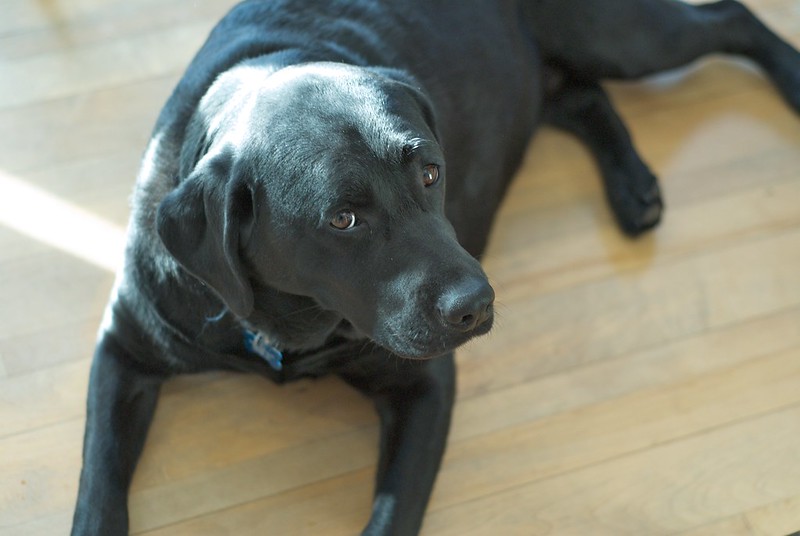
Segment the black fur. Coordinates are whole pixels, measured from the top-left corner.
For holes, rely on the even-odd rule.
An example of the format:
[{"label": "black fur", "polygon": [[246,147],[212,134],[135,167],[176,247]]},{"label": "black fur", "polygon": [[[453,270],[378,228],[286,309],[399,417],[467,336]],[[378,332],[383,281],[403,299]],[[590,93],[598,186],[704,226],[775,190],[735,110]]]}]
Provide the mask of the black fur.
[{"label": "black fur", "polygon": [[[416,535],[445,446],[455,388],[453,349],[491,328],[494,293],[476,259],[483,251],[494,214],[538,124],[548,121],[583,138],[597,158],[612,209],[625,233],[636,235],[659,223],[663,206],[656,179],[634,150],[631,140],[598,81],[607,78],[634,78],[681,65],[713,51],[745,55],[760,65],[795,111],[800,110],[800,55],[733,0],[695,7],[671,0],[515,0],[477,1],[274,0],[245,2],[234,9],[216,26],[160,114],[137,182],[127,253],[97,346],[91,374],[83,468],[72,534],[118,536],[128,532],[127,491],[164,380],[177,374],[219,369],[257,372],[279,382],[334,373],[374,399],[381,421],[381,448],[373,511],[364,535]],[[280,371],[245,347],[244,330],[263,333],[285,356]]]}]

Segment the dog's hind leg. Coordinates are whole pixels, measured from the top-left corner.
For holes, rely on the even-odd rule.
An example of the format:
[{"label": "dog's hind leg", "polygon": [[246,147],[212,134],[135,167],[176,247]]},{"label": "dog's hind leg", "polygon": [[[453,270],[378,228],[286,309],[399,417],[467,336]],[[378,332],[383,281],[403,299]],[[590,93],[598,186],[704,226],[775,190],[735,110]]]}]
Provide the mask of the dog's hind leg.
[{"label": "dog's hind leg", "polygon": [[587,145],[598,163],[604,183],[607,199],[620,226],[629,236],[635,236],[653,227],[659,222],[663,205],[657,180],[637,153],[625,126],[616,113],[605,91],[596,83],[564,78],[559,73],[551,72],[553,86],[546,97],[544,121],[574,134]]},{"label": "dog's hind leg", "polygon": [[524,5],[528,21],[532,26],[546,60],[568,70],[573,77],[594,80],[607,78],[632,79],[685,65],[706,54],[723,53],[748,57],[761,66],[790,105],[800,114],[800,53],[770,30],[751,12],[737,0],[726,0],[700,5],[693,5],[675,0],[528,0]]},{"label": "dog's hind leg", "polygon": [[349,383],[374,400],[380,419],[380,450],[372,514],[362,536],[413,536],[418,534],[446,444],[455,392],[455,366],[452,354],[423,361],[404,360],[381,352],[366,364],[361,362],[340,375]]},{"label": "dog's hind leg", "polygon": [[164,378],[135,370],[127,361],[125,352],[112,335],[105,334],[97,345],[90,374],[87,414],[82,467],[77,503],[73,521],[72,536],[124,536],[128,534],[128,518],[127,495],[134,469],[140,455],[155,408],[160,388]]}]

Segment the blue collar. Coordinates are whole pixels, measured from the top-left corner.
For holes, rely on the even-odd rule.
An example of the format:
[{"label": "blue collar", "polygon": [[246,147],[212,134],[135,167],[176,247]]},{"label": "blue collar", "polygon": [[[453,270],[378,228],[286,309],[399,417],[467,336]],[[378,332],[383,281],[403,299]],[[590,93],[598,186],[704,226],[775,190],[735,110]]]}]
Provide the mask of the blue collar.
[{"label": "blue collar", "polygon": [[283,364],[283,355],[281,351],[269,344],[267,337],[263,333],[244,328],[243,332],[244,334],[244,343],[247,350],[259,356],[268,362],[268,363],[274,370],[278,371],[282,370]]}]

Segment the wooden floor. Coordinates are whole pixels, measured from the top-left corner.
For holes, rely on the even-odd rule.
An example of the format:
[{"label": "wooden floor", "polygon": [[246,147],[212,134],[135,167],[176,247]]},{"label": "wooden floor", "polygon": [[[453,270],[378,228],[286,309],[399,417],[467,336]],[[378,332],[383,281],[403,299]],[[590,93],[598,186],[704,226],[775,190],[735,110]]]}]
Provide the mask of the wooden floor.
[{"label": "wooden floor", "polygon": [[[448,451],[423,529],[423,535],[783,535],[800,529],[800,121],[750,65],[716,59],[688,71],[639,84],[609,86],[645,157],[661,177],[669,212],[659,230],[635,242],[623,238],[613,224],[599,188],[597,173],[584,148],[563,134],[545,130],[536,138],[499,219],[485,266],[500,296],[495,331],[459,352],[460,392]],[[185,65],[229,0],[0,0],[0,535],[29,536],[67,534],[79,475],[89,358],[126,226],[129,193],[153,120]],[[280,388],[254,377],[218,374],[179,379],[166,387],[130,496],[132,533],[149,536],[216,535],[353,535],[367,518],[376,451],[376,419],[368,403],[336,381],[306,382]],[[800,46],[800,3],[796,0],[748,0],[748,4],[794,44]]]}]

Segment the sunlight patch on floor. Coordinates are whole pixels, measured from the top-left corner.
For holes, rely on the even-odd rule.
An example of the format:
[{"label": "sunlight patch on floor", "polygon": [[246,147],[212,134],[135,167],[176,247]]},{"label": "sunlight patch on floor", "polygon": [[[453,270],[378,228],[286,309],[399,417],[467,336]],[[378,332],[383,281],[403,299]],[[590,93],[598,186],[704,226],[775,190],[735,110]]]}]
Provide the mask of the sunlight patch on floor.
[{"label": "sunlight patch on floor", "polygon": [[0,170],[0,224],[5,225],[23,234],[88,262],[98,267],[114,272],[121,265],[126,230],[56,196]]}]

